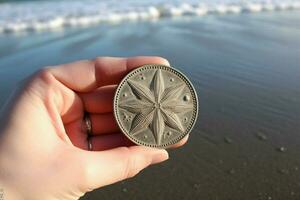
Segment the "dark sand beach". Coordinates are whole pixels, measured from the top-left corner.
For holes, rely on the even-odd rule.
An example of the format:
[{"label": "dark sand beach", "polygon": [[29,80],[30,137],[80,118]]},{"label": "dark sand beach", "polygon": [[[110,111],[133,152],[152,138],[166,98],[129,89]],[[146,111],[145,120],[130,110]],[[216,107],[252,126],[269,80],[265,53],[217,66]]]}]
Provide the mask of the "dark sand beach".
[{"label": "dark sand beach", "polygon": [[117,56],[158,55],[167,58],[173,66],[184,72],[192,81],[198,93],[200,104],[200,115],[187,145],[180,149],[170,150],[170,160],[165,163],[149,168],[130,180],[105,187],[87,194],[81,200],[96,199],[108,200],[131,199],[151,199],[164,200],[168,199],[231,200],[300,200],[300,11],[285,11],[265,13],[230,15],[209,15],[201,17],[166,19],[149,22],[131,22],[113,25],[102,25],[85,28],[70,28],[63,31],[23,34],[0,34],[0,106],[4,103],[15,86],[19,81],[39,68],[81,59],[93,58],[97,56]]}]

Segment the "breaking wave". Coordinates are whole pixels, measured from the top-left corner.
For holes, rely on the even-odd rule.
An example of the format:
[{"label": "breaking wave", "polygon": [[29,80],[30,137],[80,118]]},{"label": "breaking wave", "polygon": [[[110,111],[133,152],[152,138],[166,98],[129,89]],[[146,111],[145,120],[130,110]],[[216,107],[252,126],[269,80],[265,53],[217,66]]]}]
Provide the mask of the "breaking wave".
[{"label": "breaking wave", "polygon": [[79,0],[57,0],[55,1],[29,2],[15,3],[6,3],[0,4],[0,33],[9,33],[25,31],[46,31],[60,29],[67,27],[86,26],[103,23],[117,23],[126,21],[149,20],[159,19],[164,17],[197,16],[216,14],[220,15],[227,14],[237,14],[247,12],[253,13],[267,11],[294,10],[300,9],[300,0],[259,0],[246,1],[240,0],[225,0],[221,1],[213,0],[199,1],[193,0],[183,1],[151,0],[144,1],[126,0],[122,1],[116,0],[107,0],[103,1],[93,0],[87,0],[83,1]]}]

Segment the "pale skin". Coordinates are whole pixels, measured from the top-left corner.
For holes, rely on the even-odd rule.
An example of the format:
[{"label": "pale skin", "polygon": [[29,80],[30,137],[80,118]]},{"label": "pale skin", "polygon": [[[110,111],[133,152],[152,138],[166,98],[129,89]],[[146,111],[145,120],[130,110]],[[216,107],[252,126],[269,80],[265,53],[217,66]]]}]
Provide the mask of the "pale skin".
[{"label": "pale skin", "polygon": [[[0,119],[0,188],[4,190],[5,199],[32,200],[73,200],[78,199],[87,192],[134,176],[148,166],[162,162],[168,159],[168,152],[165,150],[133,145],[119,130],[112,113],[112,100],[117,85],[126,74],[136,67],[146,64],[159,64],[170,65],[166,59],[159,57],[142,57],[122,58],[100,57],[93,60],[85,60],[46,68],[36,73],[28,79],[20,84],[18,89],[1,112]],[[91,140],[93,147],[92,151],[88,151],[87,135],[83,120],[85,110],[89,112],[92,121],[93,133]],[[186,137],[172,147],[179,147],[186,143]]]}]

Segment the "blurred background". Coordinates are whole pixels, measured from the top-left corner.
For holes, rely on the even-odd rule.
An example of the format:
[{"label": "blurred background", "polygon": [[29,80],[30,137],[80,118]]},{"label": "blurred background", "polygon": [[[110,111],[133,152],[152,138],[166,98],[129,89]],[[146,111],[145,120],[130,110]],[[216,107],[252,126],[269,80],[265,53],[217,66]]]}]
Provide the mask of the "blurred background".
[{"label": "blurred background", "polygon": [[164,200],[169,199],[242,200],[300,200],[300,194],[300,1],[290,0],[253,0],[249,1],[237,0],[188,0],[184,1],[150,0],[141,1],[135,0],[86,0],[10,1],[0,0],[0,108],[19,81],[40,68],[81,59],[91,59],[97,56],[118,56],[157,55],[167,58],[173,66],[184,72],[192,81],[198,93],[200,104],[200,116],[187,144],[183,148],[170,151],[170,161],[147,169],[134,178],[89,193],[81,200],[98,199],[150,199]]}]

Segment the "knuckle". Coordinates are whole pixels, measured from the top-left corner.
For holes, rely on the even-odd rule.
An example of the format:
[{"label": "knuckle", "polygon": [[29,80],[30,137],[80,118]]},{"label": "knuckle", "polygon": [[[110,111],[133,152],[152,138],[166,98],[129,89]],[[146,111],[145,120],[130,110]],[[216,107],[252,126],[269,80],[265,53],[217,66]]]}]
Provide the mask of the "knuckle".
[{"label": "knuckle", "polygon": [[97,56],[94,60],[95,62],[99,62],[100,61],[101,63],[101,60],[107,58],[103,56],[104,57],[100,56]]},{"label": "knuckle", "polygon": [[104,67],[106,60],[110,57],[96,57],[94,60],[95,71],[96,69],[99,74],[103,74],[103,77],[105,72],[103,69],[103,65]]},{"label": "knuckle", "polygon": [[96,57],[94,60],[95,66],[101,66],[105,63],[108,62],[106,61],[113,58],[111,57]]},{"label": "knuckle", "polygon": [[42,81],[40,80],[45,80],[49,81],[51,76],[49,68],[44,68],[40,69],[29,76],[24,78],[25,79],[20,80],[17,85],[21,88],[27,88],[27,89],[32,87],[40,82]]},{"label": "knuckle", "polygon": [[49,67],[45,67],[45,68],[40,69],[29,77],[23,80],[20,84],[24,84],[26,81],[25,88],[30,90],[39,88],[43,87],[44,88],[48,88],[48,87],[53,85],[55,81],[55,79],[51,72],[50,68]]},{"label": "knuckle", "polygon": [[50,67],[46,67],[41,69],[36,72],[26,80],[26,83],[22,86],[21,86],[24,90],[24,92],[32,97],[37,97],[42,100],[45,105],[49,108],[53,106],[52,102],[61,102],[62,97],[59,91],[60,91],[60,86],[54,75],[53,76],[52,71]]},{"label": "knuckle", "polygon": [[34,81],[36,80],[40,80],[46,83],[52,83],[54,79],[53,75],[52,75],[50,67],[47,67],[43,68],[39,70],[33,75],[33,79]]},{"label": "knuckle", "polygon": [[93,62],[95,67],[96,67],[101,64],[102,60],[101,57],[97,57],[91,60],[91,62]]},{"label": "knuckle", "polygon": [[49,68],[44,68],[39,70],[33,74],[31,76],[27,77],[19,82],[18,81],[17,87],[19,90],[26,94],[28,94],[32,96],[37,96],[41,98],[43,95],[44,97],[46,93],[47,94],[51,93],[50,89],[51,85],[53,85],[55,79],[54,78],[51,74]]}]

